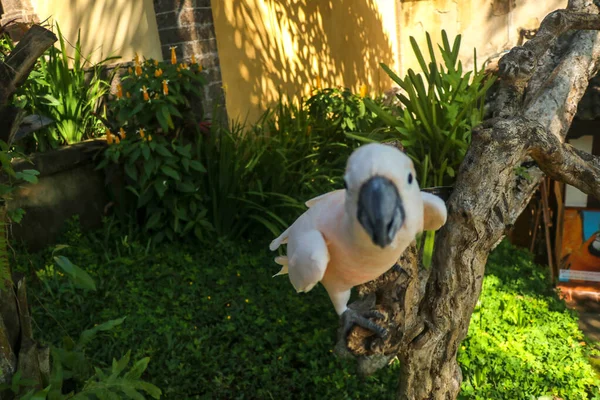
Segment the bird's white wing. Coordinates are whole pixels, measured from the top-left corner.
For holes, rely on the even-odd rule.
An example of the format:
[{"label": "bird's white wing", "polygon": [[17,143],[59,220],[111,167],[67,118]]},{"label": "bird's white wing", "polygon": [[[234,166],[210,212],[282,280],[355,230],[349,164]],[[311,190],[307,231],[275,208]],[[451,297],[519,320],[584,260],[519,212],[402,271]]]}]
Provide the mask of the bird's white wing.
[{"label": "bird's white wing", "polygon": [[314,230],[310,230],[303,232],[297,236],[293,236],[288,244],[288,250],[287,271],[291,282],[297,292],[308,292],[322,279],[326,270],[330,257],[326,242],[320,231]]},{"label": "bird's white wing", "polygon": [[424,231],[434,231],[439,229],[446,223],[447,217],[447,209],[443,200],[437,196],[426,192],[421,192],[424,210]]},{"label": "bird's white wing", "polygon": [[305,202],[305,205],[309,208],[313,207],[314,205],[330,196],[338,194],[345,191],[344,189],[340,189],[338,190],[332,191],[318,196],[309,200]]},{"label": "bird's white wing", "polygon": [[280,236],[275,239],[270,243],[269,248],[272,252],[273,251],[277,249],[282,245],[280,244],[286,244],[288,240],[289,234],[291,227],[290,227],[284,231]]}]

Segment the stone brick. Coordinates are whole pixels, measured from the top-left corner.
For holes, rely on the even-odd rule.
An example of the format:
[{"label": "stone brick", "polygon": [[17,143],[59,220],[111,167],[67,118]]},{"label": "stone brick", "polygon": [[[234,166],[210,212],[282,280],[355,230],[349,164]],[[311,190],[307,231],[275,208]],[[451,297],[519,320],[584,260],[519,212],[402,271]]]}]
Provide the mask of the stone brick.
[{"label": "stone brick", "polygon": [[209,8],[187,8],[180,11],[174,11],[157,14],[156,18],[159,29],[168,28],[174,28],[195,25],[195,24],[204,25],[211,24],[213,23],[212,10]]},{"label": "stone brick", "polygon": [[202,64],[206,72],[207,84],[204,89],[204,98],[200,107],[204,109],[206,114],[210,116],[215,108],[221,110],[218,117],[221,122],[227,124],[227,118],[225,104],[225,96],[223,88],[217,44],[210,0],[154,0],[154,4],[162,51],[164,59],[170,59],[172,46],[176,46],[175,51],[178,59],[189,61],[192,55]]},{"label": "stone brick", "polygon": [[219,82],[222,81],[221,75],[221,71],[219,67],[215,67],[213,68],[209,68],[205,69],[206,76],[209,83]]},{"label": "stone brick", "polygon": [[[208,39],[210,40],[193,41],[177,44],[176,53],[179,58],[190,59],[193,54],[198,61],[203,60],[203,64],[207,68],[218,65],[218,57],[216,41],[215,39]],[[170,45],[163,45],[161,50],[164,59],[169,59],[171,54]],[[209,60],[210,57],[216,57],[216,60]]]},{"label": "stone brick", "polygon": [[211,7],[211,0],[154,0],[154,7],[156,15],[166,12],[188,8]]},{"label": "stone brick", "polygon": [[163,45],[169,45],[192,41],[209,39],[215,37],[213,24],[208,25],[203,25],[169,28],[160,28],[159,31],[160,38]]}]

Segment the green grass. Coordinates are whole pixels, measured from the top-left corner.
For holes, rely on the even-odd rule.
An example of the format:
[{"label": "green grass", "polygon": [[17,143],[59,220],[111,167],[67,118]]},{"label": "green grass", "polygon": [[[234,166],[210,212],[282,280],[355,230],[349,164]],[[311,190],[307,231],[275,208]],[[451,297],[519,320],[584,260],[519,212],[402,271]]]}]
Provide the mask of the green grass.
[{"label": "green grass", "polygon": [[[66,334],[75,339],[82,330],[111,319],[127,317],[122,324],[100,336],[88,346],[87,355],[96,365],[105,365],[132,348],[132,358],[151,357],[145,378],[161,388],[165,399],[249,399],[318,398],[335,399],[392,398],[397,385],[398,363],[363,380],[356,376],[354,364],[337,359],[331,351],[335,342],[338,320],[322,285],[305,295],[296,294],[286,277],[270,278],[278,270],[266,248],[269,240],[240,243],[221,241],[190,246],[166,244],[156,248],[147,247],[146,243],[124,238],[107,227],[105,231],[86,235],[72,229],[62,240],[71,247],[60,251],[87,271],[96,281],[96,292],[76,288],[52,267],[51,250],[33,255],[22,255],[18,257],[19,270],[37,271],[39,279],[30,282],[29,293],[38,338],[59,345]],[[463,398],[500,399],[530,399],[529,394],[537,396],[551,394],[553,388],[566,399],[586,399],[584,391],[590,391],[594,374],[587,361],[576,319],[551,292],[542,269],[534,265],[527,254],[503,244],[492,255],[480,304],[472,319],[470,332],[459,358],[464,368]]]}]

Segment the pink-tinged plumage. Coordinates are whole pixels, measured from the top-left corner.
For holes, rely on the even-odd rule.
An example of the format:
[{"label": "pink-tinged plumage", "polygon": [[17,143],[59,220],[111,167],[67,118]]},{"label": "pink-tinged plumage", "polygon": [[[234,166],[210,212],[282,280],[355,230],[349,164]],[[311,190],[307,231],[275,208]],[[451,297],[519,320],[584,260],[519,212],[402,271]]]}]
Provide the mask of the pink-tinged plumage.
[{"label": "pink-tinged plumage", "polygon": [[[417,183],[407,176],[415,173],[412,161],[403,153],[392,147],[379,144],[370,144],[361,147],[352,154],[348,162],[345,178],[348,190],[337,190],[307,201],[308,210],[303,214],[281,235],[271,243],[270,248],[273,252],[282,244],[287,243],[287,256],[276,257],[276,262],[284,267],[277,275],[288,273],[291,283],[298,292],[309,292],[319,281],[325,287],[338,314],[342,314],[346,309],[352,287],[374,280],[391,268],[406,248],[422,230],[437,230],[446,222],[446,210],[444,202],[435,196],[420,191]],[[394,183],[406,210],[403,223],[390,244],[383,248],[376,246],[357,218],[358,193],[362,183],[374,176],[382,176]]]}]

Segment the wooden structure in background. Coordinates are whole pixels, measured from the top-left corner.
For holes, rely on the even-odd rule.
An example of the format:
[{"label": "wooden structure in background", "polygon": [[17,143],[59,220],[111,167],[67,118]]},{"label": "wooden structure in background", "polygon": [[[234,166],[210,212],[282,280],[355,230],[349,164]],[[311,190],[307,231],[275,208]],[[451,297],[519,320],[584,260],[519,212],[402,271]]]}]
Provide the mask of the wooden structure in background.
[{"label": "wooden structure in background", "polygon": [[[509,234],[509,238],[513,244],[527,248],[536,255],[536,262],[548,264],[551,271],[553,283],[571,299],[574,295],[597,298],[600,291],[600,200],[587,195],[568,185],[547,179],[540,185],[540,189],[528,207],[517,221]],[[577,114],[572,124],[567,140],[570,144],[579,149],[600,156],[600,74],[591,80],[586,94],[579,105]]]}]

